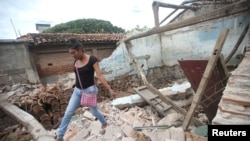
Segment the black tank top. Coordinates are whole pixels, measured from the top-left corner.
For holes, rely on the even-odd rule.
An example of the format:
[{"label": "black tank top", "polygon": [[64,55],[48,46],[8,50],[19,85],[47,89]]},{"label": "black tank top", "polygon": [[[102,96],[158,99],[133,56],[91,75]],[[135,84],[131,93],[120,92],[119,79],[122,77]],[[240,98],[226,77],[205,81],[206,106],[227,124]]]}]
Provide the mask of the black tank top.
[{"label": "black tank top", "polygon": [[[88,87],[93,85],[94,83],[94,75],[95,69],[94,71],[93,65],[99,60],[94,56],[90,56],[89,61],[85,66],[78,68],[78,70],[81,82],[83,89],[88,88]],[[81,89],[81,85],[80,85],[76,71],[76,67],[74,70],[76,77],[76,87],[80,89]]]}]

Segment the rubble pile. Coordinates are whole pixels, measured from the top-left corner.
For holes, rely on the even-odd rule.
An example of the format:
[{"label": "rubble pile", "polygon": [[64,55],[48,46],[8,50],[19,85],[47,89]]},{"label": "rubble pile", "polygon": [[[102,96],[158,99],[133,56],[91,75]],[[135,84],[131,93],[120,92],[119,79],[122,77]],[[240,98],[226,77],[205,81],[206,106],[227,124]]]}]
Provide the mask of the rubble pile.
[{"label": "rubble pile", "polygon": [[[13,85],[10,89],[10,91],[5,94],[7,97],[8,102],[9,102],[19,107],[32,115],[43,125],[45,129],[49,130],[55,128],[58,124],[63,114],[66,109],[67,104],[71,94],[71,89],[66,90],[62,90],[55,84],[49,84],[45,86],[41,84],[26,84],[28,83],[23,84],[19,83],[20,84]],[[7,86],[1,91],[8,91],[8,86]]]},{"label": "rubble pile", "polygon": [[[72,118],[64,139],[66,141],[74,141],[78,140],[91,141],[164,141],[167,139],[178,141],[184,141],[188,140],[186,134],[187,134],[190,141],[194,140],[195,138],[201,141],[205,141],[206,137],[202,137],[195,134],[195,126],[191,132],[185,133],[182,129],[181,125],[184,117],[180,114],[175,112],[170,113],[164,117],[160,117],[157,111],[153,110],[151,106],[147,105],[142,107],[134,106],[129,108],[119,109],[112,105],[110,100],[105,101],[101,102],[98,105],[100,109],[106,118],[108,122],[108,126],[105,131],[101,130],[101,125],[99,121],[94,117],[86,107],[80,107]],[[55,136],[57,130],[51,130],[48,134]]]},{"label": "rubble pile", "polygon": [[[101,130],[101,123],[92,115],[87,107],[79,107],[72,118],[66,133],[65,136],[65,141],[77,141],[75,140],[97,141],[159,141],[167,139],[180,141],[189,138],[199,138],[199,140],[206,140],[206,138],[195,135],[193,131],[186,134],[182,129],[181,126],[184,116],[174,111],[170,112],[167,116],[161,117],[158,112],[149,105],[141,104],[136,105],[134,102],[131,106],[127,106],[120,108],[112,104],[114,100],[109,99],[103,100],[97,104],[100,110],[106,118],[108,122],[108,126],[105,130]],[[41,84],[18,84],[11,86],[7,86],[1,87],[1,98],[7,99],[11,103],[19,107],[34,116],[44,127],[48,131],[48,135],[56,136],[56,131],[64,112],[73,89],[70,87],[70,83],[67,87],[60,85],[63,83],[57,84],[47,84],[46,86]],[[0,132],[0,140],[9,140],[14,138],[14,140],[31,140],[31,135],[27,132],[26,128],[19,124],[7,127]],[[180,98],[177,93],[176,95],[168,89],[159,90],[178,102],[183,101],[179,104],[183,107],[187,106],[190,100],[185,100],[185,96]],[[202,122],[206,121],[204,114],[199,114],[200,118]],[[190,92],[185,95],[190,95]]]}]

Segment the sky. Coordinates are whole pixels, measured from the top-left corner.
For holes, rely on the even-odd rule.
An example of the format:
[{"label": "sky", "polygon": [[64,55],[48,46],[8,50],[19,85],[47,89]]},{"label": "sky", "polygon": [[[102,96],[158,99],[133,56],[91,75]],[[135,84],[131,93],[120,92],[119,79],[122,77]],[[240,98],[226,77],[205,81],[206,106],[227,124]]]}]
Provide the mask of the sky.
[{"label": "sky", "polygon": [[[137,26],[142,27],[146,26],[150,28],[154,27],[154,19],[152,7],[153,0],[0,0],[0,39],[16,39],[16,38],[29,33],[39,33],[36,29],[36,24],[50,24],[52,27],[59,24],[78,19],[84,19],[91,18],[109,21],[115,26],[120,27],[126,30],[131,30]],[[166,17],[174,9],[166,8],[160,8],[159,13],[160,21]],[[156,0],[166,3],[179,5],[184,0]]]}]

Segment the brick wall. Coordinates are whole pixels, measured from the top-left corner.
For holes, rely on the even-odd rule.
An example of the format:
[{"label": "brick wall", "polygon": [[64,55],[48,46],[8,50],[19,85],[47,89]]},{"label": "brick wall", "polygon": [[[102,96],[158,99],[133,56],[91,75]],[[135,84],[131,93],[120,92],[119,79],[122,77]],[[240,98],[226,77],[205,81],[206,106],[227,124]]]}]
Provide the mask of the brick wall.
[{"label": "brick wall", "polygon": [[[31,50],[39,77],[42,78],[64,74],[68,72],[73,72],[73,65],[74,59],[68,52],[68,48],[64,45],[45,45],[47,46],[42,46],[32,47]],[[87,54],[94,55],[100,59],[98,60],[102,60],[104,58],[108,57],[112,53],[115,48],[116,47],[112,44],[86,44],[88,45],[84,45],[84,49]]]},{"label": "brick wall", "polygon": [[38,54],[38,61],[37,59],[36,64],[38,71],[38,73],[41,78],[50,76],[63,74],[68,72],[72,72],[73,70],[73,61],[74,61],[73,57],[68,54],[68,52],[60,52],[58,53],[48,53]]},{"label": "brick wall", "polygon": [[[184,72],[182,70],[179,65],[174,65],[176,66],[165,66],[153,68],[148,70],[146,77],[149,83],[150,83],[155,87],[158,89],[163,88],[167,86],[175,80],[185,78]],[[137,87],[144,85],[139,74],[134,74],[136,75],[124,75],[114,79],[116,80],[109,81],[109,85],[110,84],[112,89],[117,92],[128,92],[132,90]],[[109,94],[106,88],[100,83],[98,83],[99,93],[99,98],[104,98],[109,96]]]}]

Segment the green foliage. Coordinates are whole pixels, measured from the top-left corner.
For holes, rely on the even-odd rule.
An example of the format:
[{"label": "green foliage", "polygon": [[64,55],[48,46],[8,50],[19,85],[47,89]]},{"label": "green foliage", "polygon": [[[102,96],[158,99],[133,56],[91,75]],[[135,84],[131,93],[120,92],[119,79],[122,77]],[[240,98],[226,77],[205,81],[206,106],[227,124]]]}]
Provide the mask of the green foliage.
[{"label": "green foliage", "polygon": [[126,33],[129,33],[135,31],[145,31],[150,29],[150,28],[146,26],[142,27],[141,27],[138,25],[136,25],[136,27],[130,30],[127,30]]},{"label": "green foliage", "polygon": [[77,20],[66,22],[68,23],[62,23],[54,26],[44,31],[43,33],[125,33],[125,30],[119,27],[115,26],[114,26],[108,21],[101,20],[95,19],[77,19]]}]

